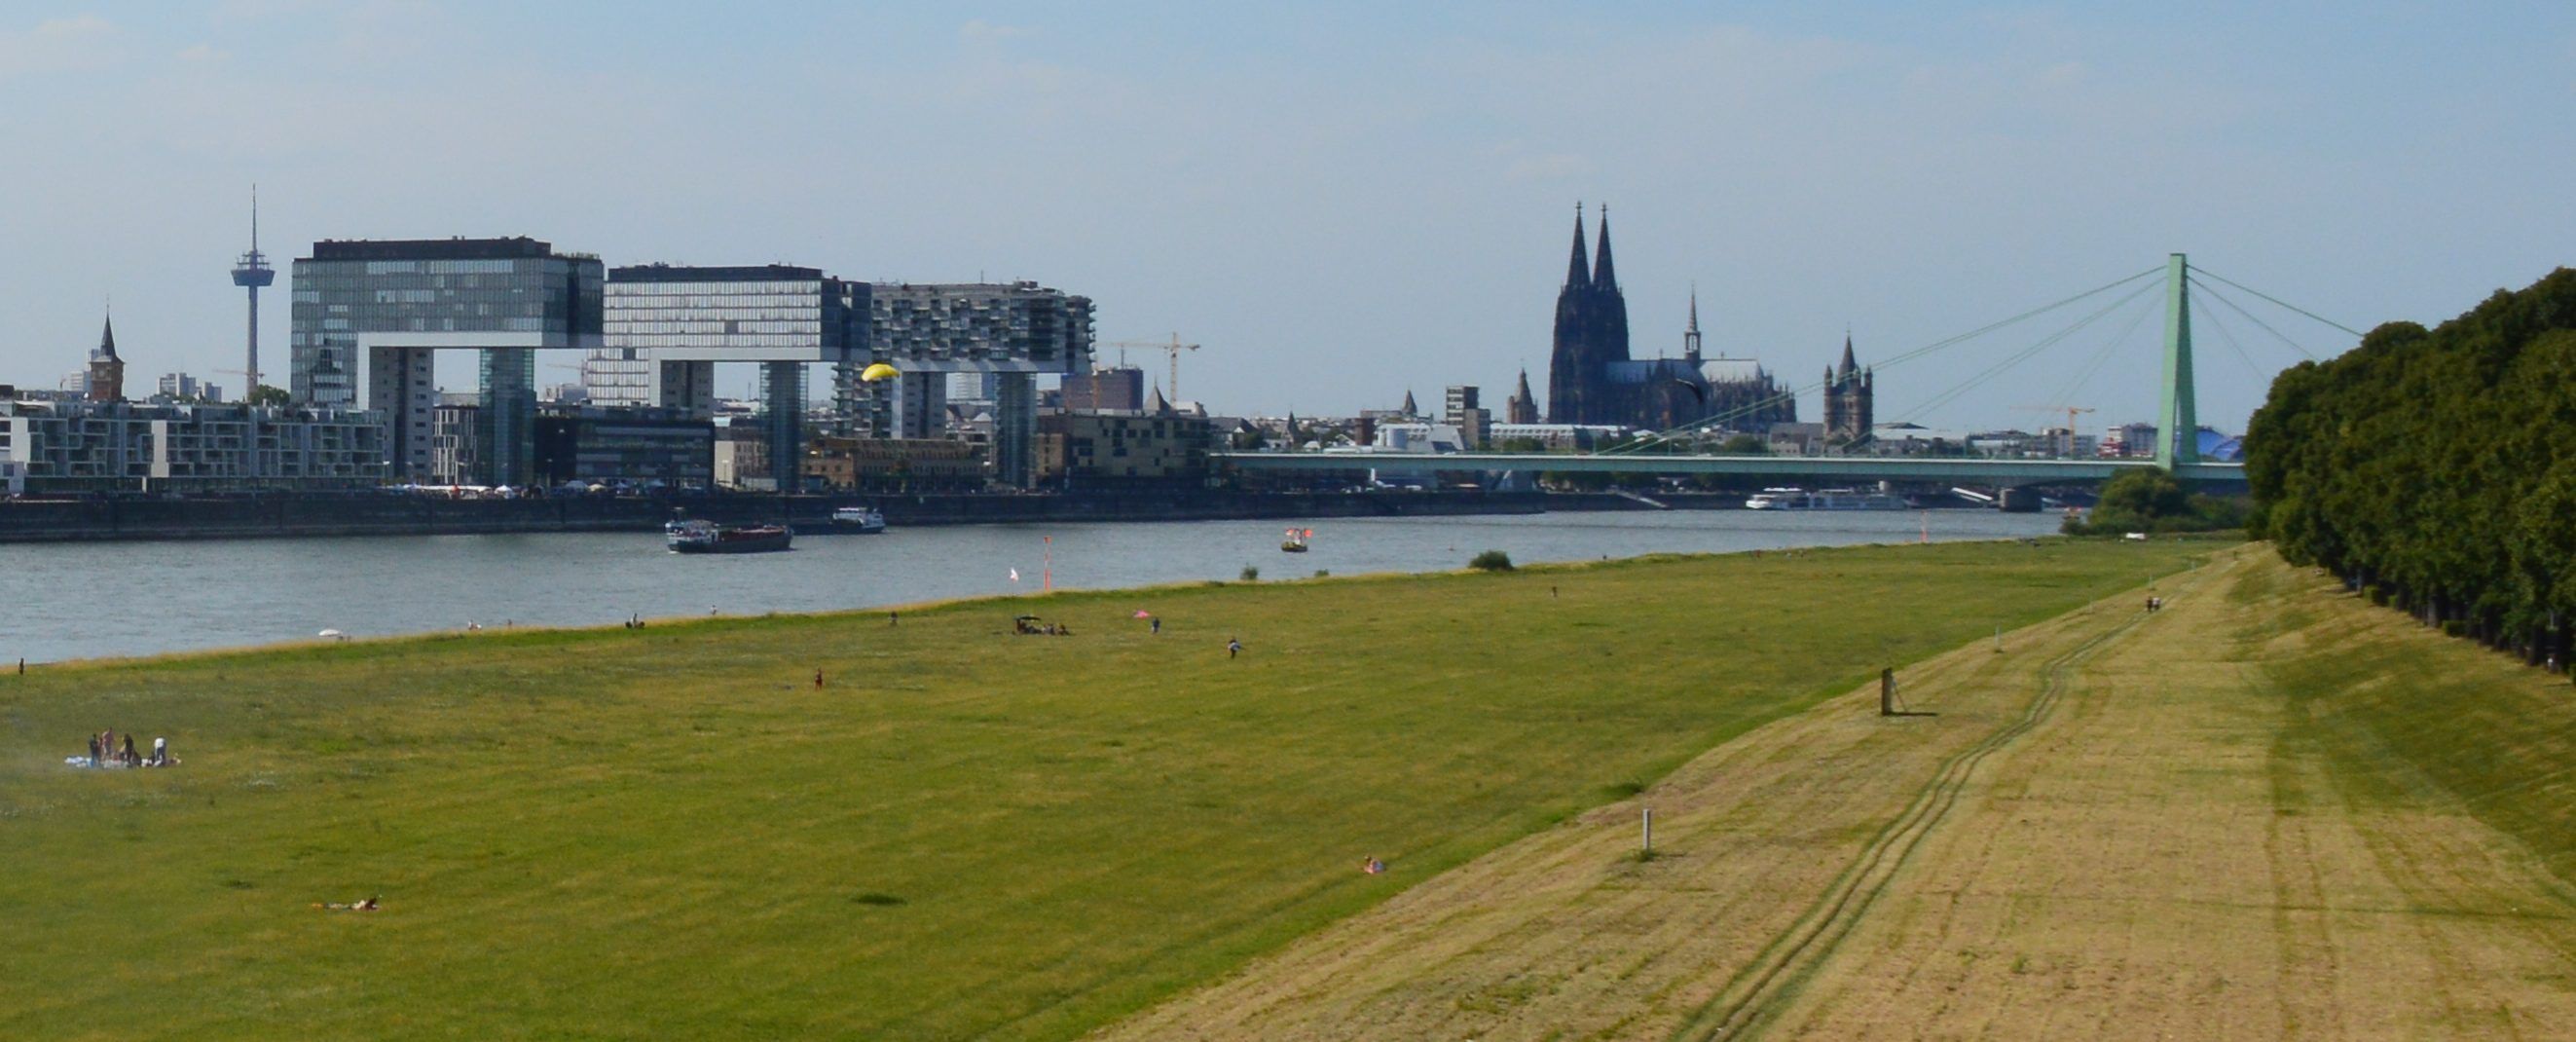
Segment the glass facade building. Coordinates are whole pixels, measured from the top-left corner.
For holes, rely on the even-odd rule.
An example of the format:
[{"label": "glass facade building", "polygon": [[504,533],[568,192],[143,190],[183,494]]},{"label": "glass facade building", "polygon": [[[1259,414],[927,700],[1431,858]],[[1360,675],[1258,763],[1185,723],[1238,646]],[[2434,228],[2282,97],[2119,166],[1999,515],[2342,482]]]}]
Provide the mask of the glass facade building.
[{"label": "glass facade building", "polygon": [[600,347],[604,268],[596,257],[556,253],[548,242],[517,237],[487,239],[321,241],[309,257],[294,260],[291,271],[290,393],[296,403],[330,407],[362,406],[386,416],[390,468],[398,479],[426,480],[433,462],[432,413],[437,404],[434,353],[440,350],[478,350],[482,389],[480,482],[499,485],[529,482],[537,350]]},{"label": "glass facade building", "polygon": [[596,368],[618,403],[640,396],[642,403],[707,417],[714,408],[714,365],[721,363],[760,363],[765,457],[780,488],[794,488],[802,458],[805,368],[818,362],[850,370],[867,340],[868,285],[830,278],[817,269],[782,265],[703,267],[658,265],[619,267],[610,271],[604,299],[603,351],[584,367],[586,377]]},{"label": "glass facade building", "polygon": [[[1029,282],[994,284],[869,284],[833,279],[817,269],[779,265],[720,267],[645,265],[609,270],[604,297],[602,348],[583,364],[593,402],[650,405],[708,415],[713,411],[716,363],[759,363],[763,368],[763,440],[773,477],[792,488],[802,451],[804,372],[812,364],[832,365],[830,432],[880,438],[935,438],[944,435],[949,377],[968,373],[995,404],[996,477],[1025,486],[1031,475],[1037,373],[1083,373],[1089,369],[1093,341],[1091,301]],[[859,377],[874,362],[890,363],[904,375],[873,384]]]},{"label": "glass facade building", "polygon": [[576,481],[588,484],[659,484],[673,487],[710,488],[714,482],[715,427],[712,420],[661,409],[589,407],[538,416],[535,437],[537,471],[550,487]]}]

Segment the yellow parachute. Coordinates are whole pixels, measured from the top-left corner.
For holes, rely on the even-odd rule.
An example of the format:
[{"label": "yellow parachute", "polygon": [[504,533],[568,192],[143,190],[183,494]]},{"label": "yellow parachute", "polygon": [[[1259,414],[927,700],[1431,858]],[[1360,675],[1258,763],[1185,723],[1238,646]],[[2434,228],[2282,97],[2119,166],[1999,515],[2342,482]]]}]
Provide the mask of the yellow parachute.
[{"label": "yellow parachute", "polygon": [[860,379],[864,382],[875,382],[897,377],[901,375],[900,371],[888,364],[880,362],[868,366],[860,375]]}]

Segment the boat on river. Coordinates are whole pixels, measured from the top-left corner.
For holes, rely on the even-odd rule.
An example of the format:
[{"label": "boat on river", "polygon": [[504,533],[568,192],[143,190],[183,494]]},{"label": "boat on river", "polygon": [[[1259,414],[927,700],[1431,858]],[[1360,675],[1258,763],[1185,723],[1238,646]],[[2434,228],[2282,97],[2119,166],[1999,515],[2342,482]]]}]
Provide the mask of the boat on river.
[{"label": "boat on river", "polygon": [[1309,541],[1314,533],[1311,528],[1303,529],[1291,528],[1287,530],[1280,548],[1282,552],[1295,553],[1304,553],[1309,551]]},{"label": "boat on river", "polygon": [[1874,510],[1891,511],[1912,509],[1912,504],[1902,497],[1882,492],[1862,492],[1851,489],[1826,489],[1813,492],[1794,487],[1775,487],[1766,489],[1746,499],[1745,508],[1755,510],[1814,510],[1847,511]]},{"label": "boat on river", "polygon": [[856,534],[875,534],[884,532],[888,525],[881,512],[873,508],[862,506],[845,506],[836,509],[830,520],[829,531]]},{"label": "boat on river", "polygon": [[725,554],[782,551],[790,549],[793,532],[788,526],[776,524],[729,526],[701,519],[671,521],[666,527],[666,544],[671,552],[686,554]]}]

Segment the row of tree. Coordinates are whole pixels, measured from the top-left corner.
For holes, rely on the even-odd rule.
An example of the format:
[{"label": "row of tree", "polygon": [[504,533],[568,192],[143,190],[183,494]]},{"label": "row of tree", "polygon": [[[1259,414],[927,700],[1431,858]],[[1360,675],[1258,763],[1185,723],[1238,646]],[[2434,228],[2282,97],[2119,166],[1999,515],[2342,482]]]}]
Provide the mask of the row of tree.
[{"label": "row of tree", "polygon": [[2532,660],[2565,654],[2576,609],[2576,271],[2562,268],[2520,292],[2499,292],[2476,308],[2432,330],[2404,321],[2379,326],[2344,356],[2291,368],[2276,379],[2245,437],[2247,474],[2257,506],[2250,526],[2292,563],[2325,567],[2371,598],[2418,614],[2425,622],[2520,652]]}]

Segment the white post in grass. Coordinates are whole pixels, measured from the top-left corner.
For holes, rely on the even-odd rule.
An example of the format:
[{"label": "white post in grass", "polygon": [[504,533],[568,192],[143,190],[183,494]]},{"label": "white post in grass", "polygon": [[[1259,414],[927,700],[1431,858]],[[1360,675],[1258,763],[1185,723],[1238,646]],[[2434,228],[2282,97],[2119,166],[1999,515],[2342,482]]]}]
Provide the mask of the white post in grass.
[{"label": "white post in grass", "polygon": [[1652,812],[1651,807],[1643,807],[1642,811],[1641,826],[1641,851],[1648,853],[1652,852]]}]

